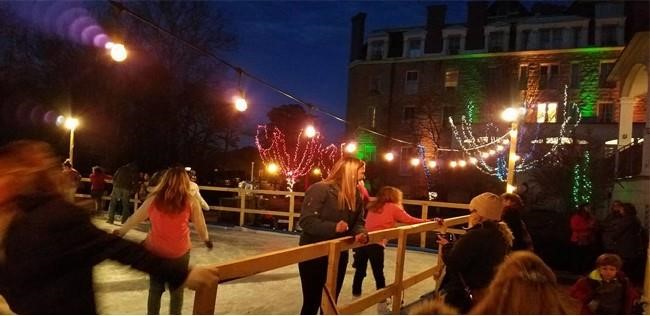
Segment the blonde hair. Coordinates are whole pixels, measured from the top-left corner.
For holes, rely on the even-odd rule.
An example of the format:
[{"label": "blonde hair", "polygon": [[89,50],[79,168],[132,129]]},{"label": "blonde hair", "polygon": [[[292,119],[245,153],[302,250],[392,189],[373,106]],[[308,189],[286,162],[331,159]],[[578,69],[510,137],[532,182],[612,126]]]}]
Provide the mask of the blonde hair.
[{"label": "blonde hair", "polygon": [[499,267],[496,274],[487,291],[487,295],[471,310],[470,314],[565,314],[572,313],[564,306],[554,273],[540,258],[530,251],[517,251],[509,255]]},{"label": "blonde hair", "polygon": [[190,179],[183,167],[174,167],[165,171],[158,185],[152,190],[151,194],[154,198],[154,203],[160,211],[168,213],[179,213],[183,211],[190,201]]},{"label": "blonde hair", "polygon": [[357,179],[358,171],[360,168],[365,167],[365,162],[359,159],[352,157],[343,157],[335,163],[330,172],[329,176],[324,181],[325,183],[336,184],[339,186],[338,199],[338,207],[342,210],[347,207],[352,211],[356,211],[357,184],[360,179]]},{"label": "blonde hair", "polygon": [[382,211],[383,207],[386,203],[393,203],[397,204],[402,208],[403,195],[402,191],[395,187],[389,186],[385,186],[380,188],[377,194],[375,201],[371,202],[368,208],[369,211],[378,213]]},{"label": "blonde hair", "polygon": [[63,194],[64,184],[65,179],[59,165],[58,160],[50,145],[44,142],[28,140],[15,141],[0,147],[0,176],[10,176],[8,187],[14,191],[15,196],[27,196],[35,193],[61,195]]}]

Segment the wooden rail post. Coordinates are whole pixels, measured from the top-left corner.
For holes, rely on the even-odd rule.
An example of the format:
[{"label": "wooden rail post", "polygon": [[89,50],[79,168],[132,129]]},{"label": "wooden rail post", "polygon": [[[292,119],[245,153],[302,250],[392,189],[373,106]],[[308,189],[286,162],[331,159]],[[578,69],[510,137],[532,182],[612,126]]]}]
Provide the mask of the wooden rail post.
[{"label": "wooden rail post", "polygon": [[218,286],[218,282],[211,286],[199,289],[195,293],[193,310],[193,314],[197,315],[201,315],[214,314],[216,301],[217,290]]},{"label": "wooden rail post", "polygon": [[406,247],[407,236],[405,227],[399,230],[398,240],[398,244],[396,254],[396,264],[394,278],[394,285],[396,290],[393,295],[392,310],[392,314],[396,315],[400,314],[401,304],[401,300],[404,289],[403,286],[403,281]]},{"label": "wooden rail post", "polygon": [[[421,248],[425,248],[426,246],[426,232],[421,232],[420,235],[420,246]],[[421,212],[422,210],[422,216],[421,218],[425,220],[428,218],[428,205],[424,204],[422,207]]]},{"label": "wooden rail post", "polygon": [[[334,241],[329,244],[328,264],[327,273],[327,277],[325,286],[336,302],[337,277],[338,271],[338,265],[340,257],[340,242]],[[328,315],[337,314],[336,306],[332,307],[328,300],[327,294],[324,288],[322,295],[321,303],[321,307],[322,313]]]},{"label": "wooden rail post", "polygon": [[294,211],[295,205],[295,196],[294,194],[290,194],[289,209],[288,227],[288,231],[291,232],[293,231],[294,227],[294,217],[295,209]]},{"label": "wooden rail post", "polygon": [[240,217],[239,226],[242,226],[243,228],[245,221],[245,206],[246,198],[245,189],[241,188],[240,188],[239,192],[240,196]]}]

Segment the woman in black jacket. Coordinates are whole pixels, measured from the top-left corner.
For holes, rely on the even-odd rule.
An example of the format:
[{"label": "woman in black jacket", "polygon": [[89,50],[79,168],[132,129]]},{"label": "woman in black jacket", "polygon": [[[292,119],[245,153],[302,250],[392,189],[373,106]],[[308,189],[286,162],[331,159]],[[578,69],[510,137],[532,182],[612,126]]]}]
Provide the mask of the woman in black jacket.
[{"label": "woman in black jacket", "polygon": [[[365,172],[365,162],[352,157],[344,157],[333,166],[327,179],[310,186],[305,194],[299,224],[302,229],[299,244],[304,245],[347,236],[355,236],[356,242],[367,243],[368,237],[364,226],[363,205],[360,194],[356,186],[359,180],[363,179]],[[325,256],[299,263],[299,270],[301,281],[303,300],[301,314],[317,314],[320,306],[322,290],[326,280],[327,274],[328,257]],[[336,297],[338,298],[345,274],[348,260],[348,250],[341,252],[338,268]]]},{"label": "woman in black jacket", "polygon": [[217,268],[187,268],[149,253],[139,244],[125,240],[99,229],[91,223],[88,212],[64,200],[61,185],[61,174],[49,145],[40,142],[20,141],[0,147],[0,254],[0,292],[14,312],[20,314],[97,314],[93,285],[93,266],[106,259],[111,259],[151,274],[160,276],[176,286],[183,284],[191,288],[206,286],[217,281]]}]

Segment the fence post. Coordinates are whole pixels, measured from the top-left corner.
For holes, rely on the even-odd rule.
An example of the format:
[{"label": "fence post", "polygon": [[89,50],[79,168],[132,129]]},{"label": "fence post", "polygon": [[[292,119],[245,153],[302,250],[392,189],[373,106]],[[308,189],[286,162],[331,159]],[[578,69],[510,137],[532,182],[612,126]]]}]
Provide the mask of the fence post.
[{"label": "fence post", "polygon": [[292,193],[294,192],[290,192],[289,214],[288,231],[291,232],[293,231],[294,227],[294,217],[295,209],[294,211],[295,205],[295,195]]},{"label": "fence post", "polygon": [[396,254],[396,264],[394,278],[395,291],[393,295],[392,310],[392,314],[396,315],[400,314],[402,293],[404,292],[403,285],[403,281],[405,258],[407,236],[405,227],[399,230],[398,240],[398,244]]},{"label": "fence post", "polygon": [[217,291],[218,287],[218,282],[212,286],[196,290],[194,299],[193,314],[198,315],[210,315],[214,314],[215,308]]},{"label": "fence post", "polygon": [[241,188],[239,189],[240,199],[240,217],[239,226],[243,227],[245,222],[245,204],[246,198],[245,189]]},{"label": "fence post", "polygon": [[[426,246],[426,232],[421,232],[420,235],[420,246],[421,248],[425,248]],[[424,204],[423,206],[422,204],[422,219],[426,220],[428,217],[428,205]]]},{"label": "fence post", "polygon": [[[338,241],[333,241],[329,243],[328,265],[327,272],[327,277],[325,286],[331,295],[336,299],[337,278],[338,270],[338,265],[340,257],[340,245]],[[322,293],[321,304],[321,309],[323,313],[327,315],[336,314],[336,306],[332,307],[330,303],[325,288]]]}]

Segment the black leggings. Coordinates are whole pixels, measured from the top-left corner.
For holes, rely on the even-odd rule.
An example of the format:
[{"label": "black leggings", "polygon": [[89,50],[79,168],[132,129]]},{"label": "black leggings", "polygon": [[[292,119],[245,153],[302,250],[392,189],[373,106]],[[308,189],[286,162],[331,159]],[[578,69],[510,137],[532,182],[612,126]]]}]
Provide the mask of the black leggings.
[{"label": "black leggings", "polygon": [[386,284],[383,269],[384,271],[384,246],[377,244],[373,244],[355,249],[354,259],[355,273],[353,283],[353,294],[361,294],[363,281],[366,275],[367,266],[368,260],[370,262],[377,289],[385,288]]},{"label": "black leggings", "polygon": [[[300,313],[303,315],[314,315],[318,313],[321,303],[322,291],[326,282],[327,275],[328,257],[326,256],[298,263],[303,297],[303,305]],[[337,279],[336,300],[337,300],[342,287],[346,271],[348,260],[348,250],[341,252],[339,261]]]}]

